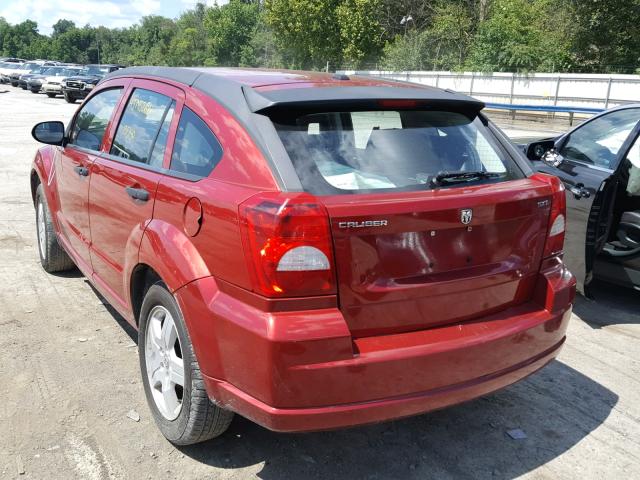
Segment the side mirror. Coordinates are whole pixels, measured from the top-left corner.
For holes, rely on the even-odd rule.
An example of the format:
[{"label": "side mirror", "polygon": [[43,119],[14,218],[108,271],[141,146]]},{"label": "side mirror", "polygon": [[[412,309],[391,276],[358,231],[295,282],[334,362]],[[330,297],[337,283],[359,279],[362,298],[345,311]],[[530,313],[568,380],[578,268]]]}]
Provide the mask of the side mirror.
[{"label": "side mirror", "polygon": [[33,138],[39,142],[52,145],[57,145],[62,146],[65,138],[65,128],[63,123],[59,121],[51,121],[47,122],[42,122],[35,125],[31,131]]},{"label": "side mirror", "polygon": [[530,143],[525,148],[525,153],[528,159],[532,161],[544,161],[547,153],[555,149],[555,141],[552,139],[548,139]]}]

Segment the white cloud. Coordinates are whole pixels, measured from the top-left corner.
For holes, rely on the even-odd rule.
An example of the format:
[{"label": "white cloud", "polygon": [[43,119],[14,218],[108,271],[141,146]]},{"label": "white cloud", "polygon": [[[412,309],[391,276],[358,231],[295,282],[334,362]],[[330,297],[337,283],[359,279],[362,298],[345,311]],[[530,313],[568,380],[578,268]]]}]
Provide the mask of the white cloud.
[{"label": "white cloud", "polygon": [[47,1],[37,0],[0,0],[0,17],[4,17],[8,22],[14,24],[29,19],[37,22],[41,33],[50,34],[53,26],[59,19],[66,19],[74,21],[80,27],[89,24],[93,26],[101,25],[112,28],[117,27],[126,27],[138,22],[143,15],[161,14],[161,0],[136,0],[132,3],[128,0],[112,0],[108,1],[90,0],[51,0]]}]

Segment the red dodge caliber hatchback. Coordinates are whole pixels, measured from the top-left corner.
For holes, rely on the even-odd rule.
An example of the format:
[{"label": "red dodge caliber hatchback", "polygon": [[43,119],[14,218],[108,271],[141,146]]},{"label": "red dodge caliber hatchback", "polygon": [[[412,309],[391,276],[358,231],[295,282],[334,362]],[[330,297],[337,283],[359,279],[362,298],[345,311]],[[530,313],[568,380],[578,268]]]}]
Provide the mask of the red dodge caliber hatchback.
[{"label": "red dodge caliber hatchback", "polygon": [[450,91],[373,79],[314,73],[260,70],[136,67],[108,74],[82,105],[66,129],[59,121],[35,125],[33,137],[48,145],[37,152],[31,173],[41,264],[49,273],[77,266],[119,313],[138,329],[141,374],[150,409],[162,433],[175,444],[191,444],[217,436],[227,428],[235,412],[275,431],[305,431],[344,427],[414,415],[478,397],[522,379],[554,359],[564,342],[576,283],[562,262],[565,218],[565,192],[558,178],[536,173],[497,128],[481,113],[483,103]]}]

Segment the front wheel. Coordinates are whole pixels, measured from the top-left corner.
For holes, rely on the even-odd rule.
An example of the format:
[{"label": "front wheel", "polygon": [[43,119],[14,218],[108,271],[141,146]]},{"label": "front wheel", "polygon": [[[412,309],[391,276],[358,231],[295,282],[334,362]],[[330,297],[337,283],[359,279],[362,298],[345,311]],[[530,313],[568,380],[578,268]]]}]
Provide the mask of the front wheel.
[{"label": "front wheel", "polygon": [[146,398],[156,423],[164,436],[173,443],[179,445],[188,445],[211,439],[220,435],[226,431],[232,421],[233,413],[216,405],[209,399],[183,318],[177,303],[172,295],[163,284],[159,283],[151,286],[145,296],[141,310],[138,338],[139,359]]},{"label": "front wheel", "polygon": [[76,102],[76,99],[65,92],[64,94],[64,98],[67,103],[71,103],[72,104]]},{"label": "front wheel", "polygon": [[39,185],[36,191],[36,226],[39,251],[41,264],[45,271],[51,273],[73,269],[75,265],[64,249],[60,245],[56,237],[53,223],[42,185]]},{"label": "front wheel", "polygon": [[55,98],[56,96],[56,94],[52,92],[48,92],[46,93],[47,97],[51,98]]}]

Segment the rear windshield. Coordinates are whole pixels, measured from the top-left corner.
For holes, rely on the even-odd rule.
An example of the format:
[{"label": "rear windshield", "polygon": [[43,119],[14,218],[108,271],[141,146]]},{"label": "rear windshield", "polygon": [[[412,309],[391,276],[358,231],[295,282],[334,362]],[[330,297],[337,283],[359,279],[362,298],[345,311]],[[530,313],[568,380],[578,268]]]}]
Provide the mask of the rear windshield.
[{"label": "rear windshield", "polygon": [[384,190],[419,190],[504,181],[525,176],[498,143],[480,118],[457,112],[416,110],[378,110],[311,113],[274,113],[271,117],[281,140],[290,157],[305,190],[315,194],[360,193]]}]

